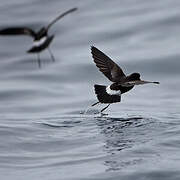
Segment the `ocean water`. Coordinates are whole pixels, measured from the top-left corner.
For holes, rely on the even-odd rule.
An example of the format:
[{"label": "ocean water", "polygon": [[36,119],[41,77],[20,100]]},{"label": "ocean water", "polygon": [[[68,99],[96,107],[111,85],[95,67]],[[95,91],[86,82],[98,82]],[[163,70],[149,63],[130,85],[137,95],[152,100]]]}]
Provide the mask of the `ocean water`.
[{"label": "ocean water", "polygon": [[[12,26],[25,26],[30,27],[37,31],[43,26],[48,24],[57,15],[73,7],[78,7],[78,11],[68,15],[54,25],[50,30],[49,34],[55,34],[55,39],[51,45],[51,49],[57,61],[52,62],[47,50],[41,53],[42,69],[38,69],[37,58],[35,54],[27,54],[26,51],[32,46],[32,39],[26,36],[0,37],[0,180],[7,180],[106,180],[180,180],[180,66],[180,0],[158,0],[154,1],[134,0],[116,0],[112,1],[78,0],[60,0],[23,0],[13,1],[7,0],[0,3],[0,28]],[[160,85],[150,85],[138,86],[122,96],[122,102],[112,105],[106,110],[107,116],[101,116],[97,112],[105,106],[101,105],[91,108],[86,114],[82,113],[93,103],[97,101],[93,87],[94,83],[108,85],[112,83],[98,70],[93,62],[90,51],[91,44],[95,46],[107,54],[117,63],[121,66],[126,74],[137,72],[141,73],[141,78],[147,80],[160,81]]]}]

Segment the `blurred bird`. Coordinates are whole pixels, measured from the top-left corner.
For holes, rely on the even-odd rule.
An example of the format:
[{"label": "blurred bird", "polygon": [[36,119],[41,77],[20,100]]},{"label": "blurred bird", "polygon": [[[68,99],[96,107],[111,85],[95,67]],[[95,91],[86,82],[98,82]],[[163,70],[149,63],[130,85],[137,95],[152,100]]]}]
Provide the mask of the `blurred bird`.
[{"label": "blurred bird", "polygon": [[53,61],[55,61],[55,59],[49,47],[50,43],[51,43],[54,37],[54,35],[50,35],[49,37],[48,32],[49,28],[60,19],[66,15],[73,12],[77,10],[77,8],[73,8],[61,14],[53,20],[46,26],[41,28],[40,30],[36,32],[30,28],[26,27],[10,27],[0,30],[0,35],[28,35],[32,37],[33,39],[33,44],[31,48],[26,52],[29,53],[37,53],[38,64],[40,68],[41,66],[40,55],[39,53],[47,48]]},{"label": "blurred bird", "polygon": [[125,93],[130,90],[135,86],[133,85],[140,85],[150,83],[159,84],[159,82],[154,82],[141,80],[140,78],[140,74],[138,73],[133,73],[127,76],[126,76],[121,68],[107,56],[102,52],[98,49],[92,45],[91,50],[92,56],[95,63],[98,68],[109,80],[113,82],[112,84],[108,86],[100,85],[94,85],[96,95],[97,95],[98,102],[95,103],[91,106],[94,106],[100,103],[108,104],[108,105],[100,111],[102,112],[110,106],[110,104],[120,102],[121,100],[121,94]]}]

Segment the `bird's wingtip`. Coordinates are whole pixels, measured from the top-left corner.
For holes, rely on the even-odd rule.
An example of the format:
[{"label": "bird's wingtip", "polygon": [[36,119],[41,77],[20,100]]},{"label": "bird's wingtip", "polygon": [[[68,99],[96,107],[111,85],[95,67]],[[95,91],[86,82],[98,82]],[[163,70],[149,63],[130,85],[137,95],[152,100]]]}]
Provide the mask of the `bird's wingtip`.
[{"label": "bird's wingtip", "polygon": [[91,45],[91,51],[96,50],[94,49],[98,49],[93,45]]},{"label": "bird's wingtip", "polygon": [[75,7],[71,9],[71,11],[75,11],[79,9],[76,7]]},{"label": "bird's wingtip", "polygon": [[97,48],[93,45],[91,45],[91,54],[94,54],[95,53]]}]

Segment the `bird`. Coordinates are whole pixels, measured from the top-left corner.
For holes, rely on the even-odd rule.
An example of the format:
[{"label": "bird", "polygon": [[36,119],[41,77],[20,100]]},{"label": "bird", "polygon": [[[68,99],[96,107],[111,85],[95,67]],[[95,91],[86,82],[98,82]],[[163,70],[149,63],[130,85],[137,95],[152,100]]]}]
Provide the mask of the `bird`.
[{"label": "bird", "polygon": [[55,61],[55,59],[49,47],[50,44],[54,38],[54,35],[48,35],[48,31],[52,25],[58,21],[60,19],[66,15],[73,12],[77,10],[77,8],[74,8],[70,9],[61,14],[51,21],[48,25],[43,27],[38,31],[36,32],[32,29],[28,27],[11,27],[5,28],[0,30],[0,35],[4,36],[9,35],[27,35],[33,38],[33,44],[31,48],[26,52],[29,53],[37,53],[37,58],[39,67],[41,67],[40,52],[46,49],[47,48],[50,54],[52,60]]},{"label": "bird", "polygon": [[136,85],[148,84],[149,83],[159,84],[159,82],[155,82],[142,80],[140,78],[140,74],[136,72],[131,74],[127,76],[125,74],[119,65],[118,65],[105,54],[97,48],[93,46],[91,46],[91,52],[94,62],[99,70],[100,71],[112,82],[112,84],[107,86],[95,84],[94,86],[96,97],[97,95],[98,102],[95,103],[90,106],[94,106],[100,103],[107,104],[109,104],[101,110],[101,113],[106,109],[113,103],[117,103],[121,101],[121,95],[129,91]]}]

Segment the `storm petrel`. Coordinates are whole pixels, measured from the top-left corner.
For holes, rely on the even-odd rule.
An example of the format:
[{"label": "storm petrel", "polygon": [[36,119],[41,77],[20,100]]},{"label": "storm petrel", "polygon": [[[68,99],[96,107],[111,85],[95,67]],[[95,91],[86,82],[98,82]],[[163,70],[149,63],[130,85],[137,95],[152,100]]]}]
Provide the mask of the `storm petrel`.
[{"label": "storm petrel", "polygon": [[98,68],[109,80],[113,82],[112,84],[108,86],[100,85],[94,85],[96,95],[97,95],[98,102],[95,103],[91,106],[94,106],[100,103],[108,104],[106,107],[101,110],[101,112],[108,108],[110,104],[120,102],[121,100],[121,94],[125,93],[130,90],[136,85],[151,83],[159,84],[159,82],[154,82],[141,80],[140,78],[140,74],[138,73],[133,73],[127,76],[126,76],[121,68],[106,55],[98,49],[92,45],[91,50],[92,56],[95,63]]},{"label": "storm petrel", "polygon": [[45,49],[48,48],[48,50],[53,61],[55,61],[55,59],[49,47],[49,46],[52,41],[54,37],[54,35],[50,35],[49,37],[48,32],[49,28],[60,19],[66,15],[73,12],[77,10],[77,8],[73,8],[61,14],[50,22],[47,26],[43,27],[38,31],[36,32],[30,28],[26,27],[10,27],[0,30],[0,35],[28,35],[32,37],[33,39],[33,46],[26,52],[29,53],[37,53],[38,64],[40,68],[41,66],[40,55],[39,53]]}]

